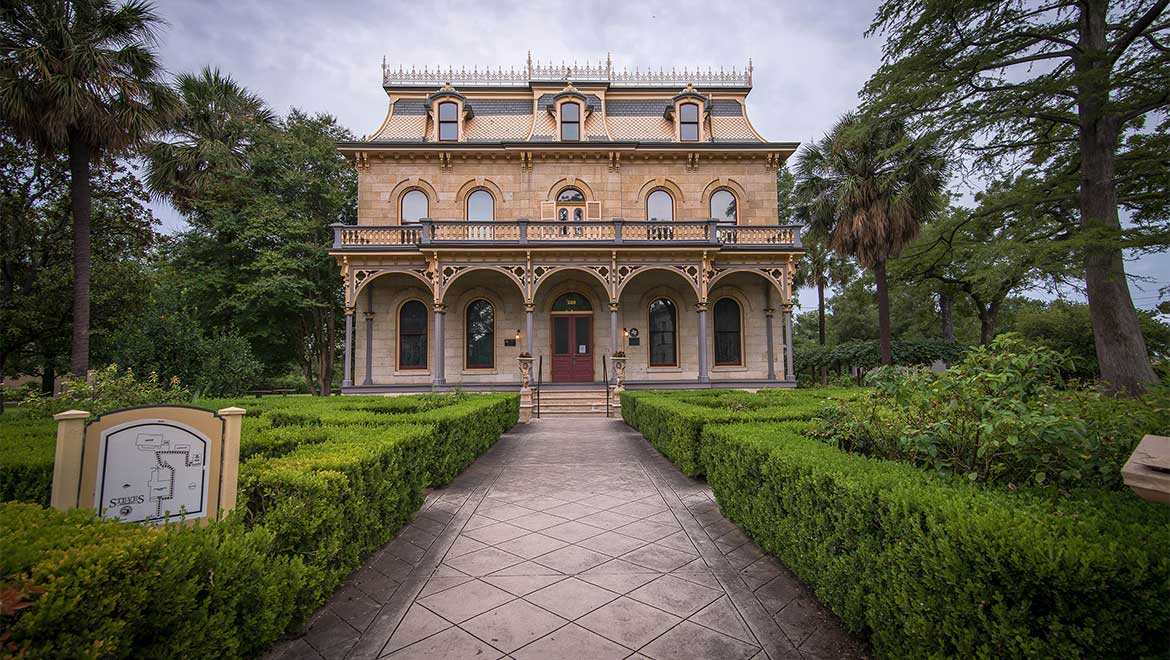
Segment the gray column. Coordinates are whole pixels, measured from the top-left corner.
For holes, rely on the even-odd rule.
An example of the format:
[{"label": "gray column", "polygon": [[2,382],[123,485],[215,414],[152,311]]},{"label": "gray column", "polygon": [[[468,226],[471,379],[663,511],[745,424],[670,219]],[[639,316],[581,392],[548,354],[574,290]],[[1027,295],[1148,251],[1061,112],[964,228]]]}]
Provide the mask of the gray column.
[{"label": "gray column", "polygon": [[[352,351],[354,312],[348,309],[345,314],[344,360],[343,379],[343,387],[352,387],[352,370],[353,366]],[[369,345],[365,348],[369,353]]]},{"label": "gray column", "polygon": [[366,349],[365,358],[365,368],[363,385],[372,385],[373,345],[373,335],[374,313],[371,311],[367,311],[364,316],[366,329],[365,338],[365,345]]},{"label": "gray column", "polygon": [[529,355],[533,355],[533,338],[534,316],[534,304],[530,303],[525,303],[526,319],[525,350]]},{"label": "gray column", "polygon": [[698,318],[698,340],[699,344],[698,359],[698,381],[704,383],[709,382],[707,354],[708,353],[707,340],[707,304],[704,302],[697,304]]},{"label": "gray column", "polygon": [[768,359],[767,379],[771,381],[776,379],[775,366],[775,353],[773,319],[775,310],[771,308],[765,308],[766,324],[767,346],[767,361]]},{"label": "gray column", "polygon": [[786,381],[795,382],[796,378],[794,373],[793,346],[793,341],[792,304],[786,304],[782,306],[783,312],[783,319],[785,331],[785,353],[786,360],[785,377]]},{"label": "gray column", "polygon": [[445,305],[437,304],[434,307],[434,342],[433,353],[434,357],[433,362],[433,383],[436,387],[445,385],[445,339],[444,322],[446,310]]},{"label": "gray column", "polygon": [[618,325],[618,303],[614,302],[609,302],[610,316],[611,351],[611,356],[619,350]]}]

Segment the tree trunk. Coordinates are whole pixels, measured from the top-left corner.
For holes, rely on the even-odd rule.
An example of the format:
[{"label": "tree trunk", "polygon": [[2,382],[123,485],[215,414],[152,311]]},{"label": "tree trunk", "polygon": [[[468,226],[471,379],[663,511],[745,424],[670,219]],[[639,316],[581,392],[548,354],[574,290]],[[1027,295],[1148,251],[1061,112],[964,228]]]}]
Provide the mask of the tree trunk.
[{"label": "tree trunk", "polygon": [[886,265],[884,261],[879,261],[874,267],[879,326],[879,340],[881,363],[887,365],[893,365],[888,289],[886,270]]},{"label": "tree trunk", "polygon": [[940,312],[942,340],[949,342],[956,342],[953,313],[954,298],[949,294],[944,292],[940,292],[939,297],[939,306]]},{"label": "tree trunk", "polygon": [[70,367],[73,375],[84,378],[89,368],[91,246],[91,188],[90,175],[91,151],[78,130],[71,127],[68,131],[69,151],[71,209],[73,218],[73,266],[72,337]]},{"label": "tree trunk", "polygon": [[[817,276],[817,283],[818,305],[818,343],[821,347],[825,345],[825,302],[824,298],[825,280],[824,276]],[[825,387],[828,383],[828,371],[826,366],[820,367],[820,384]]]},{"label": "tree trunk", "polygon": [[990,344],[995,337],[996,331],[998,308],[994,305],[980,308],[979,314],[980,324],[980,344],[985,345]]},{"label": "tree trunk", "polygon": [[1085,248],[1085,280],[1090,316],[1101,377],[1114,392],[1133,395],[1141,394],[1147,385],[1156,381],[1126,278],[1122,250],[1113,239],[1121,232],[1115,184],[1115,162],[1120,130],[1120,116],[1107,112],[1112,59],[1100,56],[1106,49],[1106,28],[1107,2],[1099,0],[1081,4],[1080,38],[1085,54],[1074,58],[1078,79],[1078,97],[1079,143],[1081,154],[1081,175],[1079,198],[1082,231],[1093,238]]},{"label": "tree trunk", "polygon": [[41,388],[41,392],[46,395],[51,396],[55,395],[55,369],[53,366],[53,358],[46,356],[44,365],[42,371]]}]

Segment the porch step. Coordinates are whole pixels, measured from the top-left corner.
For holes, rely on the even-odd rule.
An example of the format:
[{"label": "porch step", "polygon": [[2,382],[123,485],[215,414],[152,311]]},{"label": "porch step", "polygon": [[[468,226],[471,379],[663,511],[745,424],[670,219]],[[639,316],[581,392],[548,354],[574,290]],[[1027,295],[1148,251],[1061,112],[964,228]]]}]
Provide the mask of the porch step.
[{"label": "porch step", "polygon": [[540,394],[540,417],[553,416],[606,416],[606,391],[602,389],[591,389],[589,390],[542,390]]}]

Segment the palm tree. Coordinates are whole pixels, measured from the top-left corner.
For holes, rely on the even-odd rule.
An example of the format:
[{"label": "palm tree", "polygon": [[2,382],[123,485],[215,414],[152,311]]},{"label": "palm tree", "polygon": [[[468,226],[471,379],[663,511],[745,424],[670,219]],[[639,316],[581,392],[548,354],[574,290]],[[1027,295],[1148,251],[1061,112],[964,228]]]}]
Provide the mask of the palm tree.
[{"label": "palm tree", "polygon": [[68,155],[71,178],[70,193],[73,228],[73,302],[71,372],[83,376],[89,367],[91,162],[106,152],[114,152],[133,146],[167,122],[177,107],[175,95],[159,77],[161,69],[154,50],[156,29],[162,22],[149,2],[130,0],[117,5],[110,0],[17,0],[4,3],[0,11],[0,119],[8,123],[15,135],[47,152],[65,151]]},{"label": "palm tree", "polygon": [[147,186],[157,195],[168,198],[182,212],[189,213],[193,202],[213,172],[242,165],[257,130],[272,126],[274,115],[261,98],[248,90],[217,68],[205,67],[197,74],[183,74],[177,77],[175,86],[181,100],[181,114],[166,134],[144,146]]},{"label": "palm tree", "polygon": [[[801,244],[805,252],[804,256],[798,263],[794,279],[794,285],[799,288],[812,286],[817,288],[818,344],[823,347],[826,343],[825,292],[827,288],[848,283],[855,275],[855,267],[850,261],[834,253],[827,245],[826,237],[818,231],[819,227],[808,222],[806,207],[798,207],[797,215],[808,228],[803,234]],[[821,385],[827,384],[828,368],[822,367],[820,371]]]},{"label": "palm tree", "polygon": [[797,160],[798,196],[806,205],[813,229],[828,237],[827,245],[840,255],[853,257],[862,267],[873,271],[876,282],[882,364],[892,364],[889,306],[886,261],[897,254],[918,235],[920,224],[943,208],[945,200],[941,192],[946,176],[946,163],[941,151],[933,143],[912,139],[901,122],[895,120],[867,122],[853,112],[843,116],[829,133],[818,142],[805,146]]}]

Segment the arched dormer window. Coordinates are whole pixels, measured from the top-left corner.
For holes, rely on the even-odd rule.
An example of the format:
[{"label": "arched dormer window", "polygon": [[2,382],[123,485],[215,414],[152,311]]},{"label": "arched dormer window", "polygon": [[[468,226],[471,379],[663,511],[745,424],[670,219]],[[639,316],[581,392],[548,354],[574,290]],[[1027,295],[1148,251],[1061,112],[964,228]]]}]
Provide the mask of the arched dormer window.
[{"label": "arched dormer window", "polygon": [[574,102],[566,102],[560,105],[560,133],[561,141],[580,141],[581,137],[581,122],[582,116],[580,103]]},{"label": "arched dormer window", "polygon": [[700,114],[698,105],[694,103],[684,103],[679,106],[679,137],[680,141],[699,141],[699,134]]},{"label": "arched dormer window", "polygon": [[417,188],[413,188],[405,192],[401,198],[400,207],[400,216],[401,224],[406,224],[419,223],[421,219],[429,217],[429,199],[423,191]]},{"label": "arched dormer window", "polygon": [[466,218],[470,221],[494,221],[494,198],[488,190],[481,188],[475,190],[468,195],[466,205]]},{"label": "arched dormer window", "polygon": [[725,188],[721,188],[712,194],[710,200],[710,217],[714,218],[721,223],[733,224],[737,222],[738,215],[737,200],[734,194],[729,190]]},{"label": "arched dormer window", "polygon": [[445,101],[438,104],[438,137],[439,141],[458,141],[459,135],[458,104],[451,101]]}]

